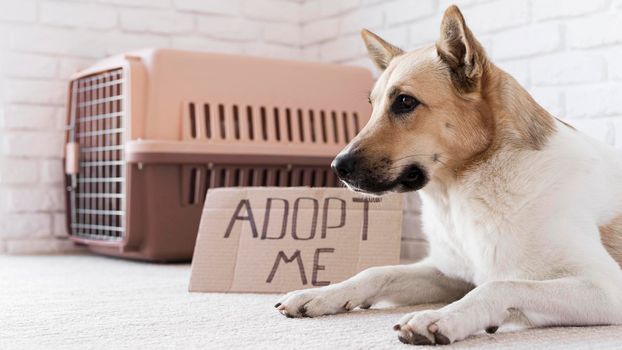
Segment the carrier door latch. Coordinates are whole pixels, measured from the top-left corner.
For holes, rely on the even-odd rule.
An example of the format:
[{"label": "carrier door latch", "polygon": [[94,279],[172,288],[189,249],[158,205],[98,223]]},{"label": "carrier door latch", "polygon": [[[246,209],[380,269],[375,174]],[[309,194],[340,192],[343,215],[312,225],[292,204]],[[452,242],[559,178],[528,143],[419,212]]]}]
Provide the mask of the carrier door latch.
[{"label": "carrier door latch", "polygon": [[79,144],[76,142],[68,142],[65,147],[65,174],[69,175],[79,174]]}]

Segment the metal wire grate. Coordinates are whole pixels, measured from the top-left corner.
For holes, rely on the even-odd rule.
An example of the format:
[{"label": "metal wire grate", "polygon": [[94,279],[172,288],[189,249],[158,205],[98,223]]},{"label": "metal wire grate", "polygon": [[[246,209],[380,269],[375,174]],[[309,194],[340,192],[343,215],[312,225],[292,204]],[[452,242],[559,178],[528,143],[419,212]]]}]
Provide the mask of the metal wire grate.
[{"label": "metal wire grate", "polygon": [[82,238],[111,241],[122,240],[124,233],[124,218],[125,168],[123,142],[124,131],[123,120],[123,69],[118,69],[78,79],[72,83],[71,115],[69,141],[77,143],[80,147],[79,162],[79,172],[71,176],[70,196],[71,216],[70,228],[72,235]]}]

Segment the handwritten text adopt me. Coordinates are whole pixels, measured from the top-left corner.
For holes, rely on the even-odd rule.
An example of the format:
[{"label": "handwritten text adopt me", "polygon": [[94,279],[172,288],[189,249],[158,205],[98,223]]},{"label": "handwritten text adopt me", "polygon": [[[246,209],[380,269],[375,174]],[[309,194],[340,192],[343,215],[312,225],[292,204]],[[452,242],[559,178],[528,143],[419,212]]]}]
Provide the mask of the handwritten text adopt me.
[{"label": "handwritten text adopt me", "polygon": [[[264,240],[283,240],[289,234],[294,241],[306,241],[316,239],[325,239],[331,229],[336,229],[344,227],[347,221],[346,213],[348,212],[346,200],[336,197],[327,197],[323,200],[320,217],[320,204],[318,199],[310,197],[297,197],[291,205],[289,200],[282,198],[267,197],[265,205],[265,211],[263,223],[260,234],[249,198],[240,200],[231,218],[223,237],[228,239],[237,223],[247,223],[252,233],[253,238]],[[303,258],[300,250],[296,249],[289,255],[283,250],[279,251],[274,261],[271,271],[267,277],[266,283],[271,283],[282,260],[286,264],[296,261],[298,265],[302,284],[307,285],[308,281]],[[330,247],[316,248],[313,258],[313,264],[311,276],[311,284],[315,286],[323,286],[331,283],[331,281],[318,281],[318,271],[325,270],[325,266],[320,264],[320,254],[335,253],[335,248]],[[351,202],[363,204],[361,240],[366,241],[368,237],[368,228],[370,203],[381,202],[382,198],[376,198],[354,197]],[[279,232],[269,232],[270,222],[273,211],[282,211],[282,220]],[[299,222],[299,209],[310,210],[312,217],[309,227],[300,227]],[[319,235],[316,235],[318,228],[318,220],[320,220]],[[291,209],[291,223],[290,220],[290,207]],[[277,206],[276,202],[282,204]]]}]

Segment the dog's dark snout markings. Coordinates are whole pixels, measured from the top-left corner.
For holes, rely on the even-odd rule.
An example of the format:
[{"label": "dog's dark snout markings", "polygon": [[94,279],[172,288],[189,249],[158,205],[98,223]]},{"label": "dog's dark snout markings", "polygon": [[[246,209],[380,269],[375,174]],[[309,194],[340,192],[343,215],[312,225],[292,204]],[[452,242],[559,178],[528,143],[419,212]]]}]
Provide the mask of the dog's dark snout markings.
[{"label": "dog's dark snout markings", "polygon": [[421,172],[419,169],[415,168],[414,169],[410,169],[406,174],[405,179],[408,181],[417,181],[421,174]]},{"label": "dog's dark snout markings", "polygon": [[412,164],[404,169],[402,173],[398,178],[398,182],[403,186],[405,191],[415,191],[423,188],[428,181],[427,175],[425,170],[420,166],[416,164]]}]

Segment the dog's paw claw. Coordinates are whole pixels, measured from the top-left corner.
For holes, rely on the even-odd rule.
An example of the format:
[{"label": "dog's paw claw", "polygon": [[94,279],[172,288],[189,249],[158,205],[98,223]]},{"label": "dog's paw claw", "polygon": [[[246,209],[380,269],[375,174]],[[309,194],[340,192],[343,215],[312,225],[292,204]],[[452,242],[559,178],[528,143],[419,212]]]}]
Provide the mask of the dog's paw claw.
[{"label": "dog's paw claw", "polygon": [[497,333],[497,331],[499,327],[497,326],[491,326],[485,329],[486,333],[490,334],[494,334],[496,331]]},{"label": "dog's paw claw", "polygon": [[306,309],[305,305],[303,305],[298,308],[298,310],[299,314],[303,317],[309,317],[307,313],[307,309]]},{"label": "dog's paw claw", "polygon": [[353,307],[352,308],[352,304],[351,301],[347,301],[343,306],[343,309],[346,311],[351,311]]},{"label": "dog's paw claw", "polygon": [[399,324],[394,326],[394,330],[401,331],[398,335],[398,340],[404,344],[417,345],[435,345],[430,339],[425,336],[411,331],[407,328],[402,328]]},{"label": "dog's paw claw", "polygon": [[433,343],[426,337],[422,335],[416,333],[412,333],[412,338],[410,343],[413,345],[433,345]]},{"label": "dog's paw claw", "polygon": [[371,308],[372,305],[370,304],[364,304],[360,305],[360,308],[363,309],[367,309]]},{"label": "dog's paw claw", "polygon": [[274,305],[275,308],[279,308],[277,307],[281,306],[281,303],[278,303]]},{"label": "dog's paw claw", "polygon": [[438,345],[449,345],[451,342],[446,336],[439,332],[435,332],[434,334],[435,342]]}]

